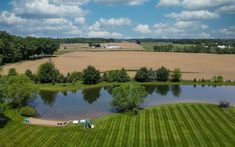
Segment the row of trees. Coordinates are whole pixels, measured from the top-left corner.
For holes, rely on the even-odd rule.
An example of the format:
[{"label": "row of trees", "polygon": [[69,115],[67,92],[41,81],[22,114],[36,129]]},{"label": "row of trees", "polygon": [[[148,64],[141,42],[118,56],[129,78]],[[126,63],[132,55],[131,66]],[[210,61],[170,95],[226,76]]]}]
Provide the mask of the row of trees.
[{"label": "row of trees", "polygon": [[194,45],[188,47],[184,46],[183,48],[177,47],[175,47],[171,44],[167,44],[169,45],[164,45],[154,46],[154,51],[157,52],[177,52],[194,53],[203,53],[220,54],[235,54],[235,47],[233,47],[231,46],[224,49],[218,48],[219,47],[212,45],[214,46],[202,45],[196,45],[192,46]]},{"label": "row of trees", "polygon": [[25,60],[41,56],[44,56],[53,55],[55,51],[56,52],[59,47],[59,43],[56,40],[48,38],[38,38],[30,37],[24,38],[16,36],[11,35],[5,32],[1,32],[0,30],[0,66],[5,63],[9,63],[16,62],[21,60]]},{"label": "row of trees", "polygon": [[139,82],[147,82],[162,81],[166,81],[170,80],[174,82],[179,82],[181,79],[182,75],[180,71],[180,69],[174,69],[174,70],[171,75],[170,72],[170,70],[166,69],[168,68],[162,67],[157,70],[149,69],[145,68],[147,67],[143,67],[139,69],[136,74],[134,79]]}]

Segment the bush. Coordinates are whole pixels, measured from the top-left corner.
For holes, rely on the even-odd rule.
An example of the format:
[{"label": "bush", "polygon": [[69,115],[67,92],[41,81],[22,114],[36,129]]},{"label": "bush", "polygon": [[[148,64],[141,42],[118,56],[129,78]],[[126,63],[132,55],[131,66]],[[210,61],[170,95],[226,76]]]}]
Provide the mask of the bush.
[{"label": "bush", "polygon": [[103,75],[107,77],[104,77],[106,81],[107,80],[109,82],[125,82],[130,81],[130,78],[127,72],[123,67],[121,70],[116,70],[110,71],[105,75]]},{"label": "bush", "polygon": [[102,77],[102,81],[106,81],[106,83],[109,79],[108,80],[109,76],[108,78],[108,74],[109,73],[105,72]]},{"label": "bush", "polygon": [[175,68],[177,69],[174,69],[173,73],[172,71],[171,80],[174,82],[180,82],[182,75],[179,68]]},{"label": "bush", "polygon": [[195,84],[197,81],[197,79],[195,77],[193,81]]},{"label": "bush", "polygon": [[113,107],[117,109],[120,112],[129,111],[136,112],[140,106],[144,101],[144,97],[148,96],[147,95],[147,94],[144,87],[139,85],[122,85],[119,87],[117,87],[113,89],[112,97],[113,95],[112,103],[111,103]]},{"label": "bush", "polygon": [[10,122],[10,119],[4,115],[5,114],[0,113],[0,128],[2,128],[6,125],[9,120]]},{"label": "bush", "polygon": [[143,67],[139,69],[136,74],[134,79],[138,82],[149,82],[150,80],[149,76],[149,72],[147,68],[145,67]]},{"label": "bush", "polygon": [[57,77],[56,80],[57,83],[66,83],[66,79],[67,80],[65,76],[64,75],[60,73]]},{"label": "bush", "polygon": [[15,76],[19,73],[17,73],[15,68],[10,68],[8,71],[8,76]]},{"label": "bush", "polygon": [[0,54],[0,67],[3,63],[3,55]]},{"label": "bush", "polygon": [[75,83],[82,79],[82,73],[80,72],[71,72],[73,73],[68,73],[67,76],[67,82],[69,83],[73,83],[74,82]]},{"label": "bush", "polygon": [[92,66],[88,66],[87,68],[83,70],[83,83],[86,84],[97,84],[100,80],[101,76],[100,78],[100,74],[99,70],[97,70]]},{"label": "bush", "polygon": [[217,78],[217,82],[221,82],[222,83],[224,81],[222,76],[218,76]]},{"label": "bush", "polygon": [[159,68],[156,72],[157,79],[155,80],[160,81],[167,81],[169,78],[169,74],[170,76],[169,70],[164,67],[160,67],[162,68]]},{"label": "bush", "polygon": [[157,72],[152,70],[152,67],[148,72],[149,81],[151,81],[152,82],[157,80],[157,73],[156,75]]},{"label": "bush", "polygon": [[27,69],[25,72],[25,74],[30,80],[34,80],[34,76],[31,70]]},{"label": "bush", "polygon": [[60,73],[59,72],[55,67],[55,66],[52,62],[48,61],[50,62],[47,62],[43,64],[42,63],[38,69],[37,74],[38,80],[42,83],[50,83],[54,80],[55,82]]},{"label": "bush", "polygon": [[20,108],[19,112],[22,116],[31,117],[35,116],[37,113],[35,109],[33,107],[29,106],[25,106],[25,107]]}]

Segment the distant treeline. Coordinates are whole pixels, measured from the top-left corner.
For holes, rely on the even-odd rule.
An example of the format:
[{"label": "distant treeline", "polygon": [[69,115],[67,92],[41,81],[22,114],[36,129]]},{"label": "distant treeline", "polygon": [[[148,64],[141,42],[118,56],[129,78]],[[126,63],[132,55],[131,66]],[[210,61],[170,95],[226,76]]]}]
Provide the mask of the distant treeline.
[{"label": "distant treeline", "polygon": [[157,52],[176,52],[193,53],[202,53],[219,54],[235,54],[235,47],[233,46],[228,46],[222,49],[217,46],[213,45],[209,46],[210,45],[199,45],[189,46],[187,47],[185,46],[182,48],[177,47],[172,45],[173,44],[167,44],[169,45],[164,45],[154,46],[154,51]]},{"label": "distant treeline", "polygon": [[8,34],[7,32],[0,32],[0,65],[4,64],[5,63],[10,63],[28,59],[33,58],[37,58],[43,56],[53,55],[55,51],[59,48],[59,43],[57,40],[48,38],[40,38],[28,37],[24,38]]},{"label": "distant treeline", "polygon": [[115,42],[119,42],[119,40],[112,39],[96,38],[65,38],[61,39],[57,39],[58,42],[62,44],[66,44],[79,43],[106,43]]}]

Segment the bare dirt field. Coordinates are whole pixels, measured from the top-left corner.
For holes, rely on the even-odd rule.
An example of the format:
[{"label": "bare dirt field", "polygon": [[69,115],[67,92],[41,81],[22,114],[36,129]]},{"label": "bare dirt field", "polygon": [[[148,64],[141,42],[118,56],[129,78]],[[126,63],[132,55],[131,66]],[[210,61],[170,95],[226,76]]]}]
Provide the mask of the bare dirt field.
[{"label": "bare dirt field", "polygon": [[[202,78],[209,79],[216,75],[221,75],[227,80],[235,80],[235,55],[224,55],[202,54],[173,53],[139,52],[141,51],[120,51],[116,52],[73,52],[62,55],[51,59],[55,64],[60,71],[65,74],[72,71],[81,71],[90,64],[94,66],[101,71],[106,71],[114,69],[119,69],[123,67],[129,70],[135,70],[143,66],[150,67],[154,69],[164,66],[172,70],[175,68],[180,68],[184,72],[188,72],[183,74],[183,78],[188,80],[192,80],[193,78],[202,79]],[[49,59],[39,59],[41,60],[27,61],[3,66],[3,72],[6,74],[9,68],[16,68],[17,72],[23,73],[26,69],[30,69],[35,72],[38,66],[45,62]]]}]

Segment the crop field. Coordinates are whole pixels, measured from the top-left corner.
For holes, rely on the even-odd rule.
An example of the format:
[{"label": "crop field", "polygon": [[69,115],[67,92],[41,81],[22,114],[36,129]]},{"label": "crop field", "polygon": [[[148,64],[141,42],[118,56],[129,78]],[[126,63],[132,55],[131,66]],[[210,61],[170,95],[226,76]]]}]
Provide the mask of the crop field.
[{"label": "crop field", "polygon": [[140,44],[144,47],[143,48],[149,51],[153,51],[154,48],[152,48],[156,45],[161,46],[162,45],[166,45],[170,44],[174,46],[175,47],[181,48],[193,46],[193,44],[177,44],[173,43],[175,44],[163,42],[143,42]]},{"label": "crop field", "polygon": [[143,147],[152,146],[176,146],[174,145],[183,146],[234,146],[235,142],[235,108],[226,109],[221,109],[214,105],[200,104],[172,104],[170,105],[163,105],[145,109],[140,111],[138,115],[124,114],[116,114],[99,119],[94,122],[96,128],[90,130],[86,129],[82,126],[75,126],[71,125],[63,128],[55,127],[46,127],[26,125],[22,124],[14,111],[8,112],[8,114],[13,120],[4,128],[0,130],[0,146],[49,146],[88,146],[86,147],[95,146],[132,146],[134,147],[139,146]]},{"label": "crop field", "polygon": [[[72,52],[68,53],[52,58],[51,59],[59,70],[63,73],[67,75],[67,72],[77,71],[81,71],[89,65],[93,65],[94,66],[101,71],[107,71],[117,69],[125,68],[130,71],[136,70],[144,66],[155,69],[160,68],[162,65],[172,70],[175,68],[180,68],[183,72],[183,79],[188,80],[193,80],[194,78],[201,79],[210,79],[216,75],[222,75],[225,80],[235,80],[235,55],[221,55],[207,54],[173,53],[160,53],[154,52],[132,51],[112,51],[114,52],[107,51],[102,52]],[[47,58],[31,61],[26,61],[13,64],[5,65],[3,68],[3,73],[6,74],[9,68],[15,68],[20,73],[24,73],[26,69],[30,69],[34,72],[36,72],[39,65],[49,60]],[[132,76],[136,73],[131,73]]]}]

